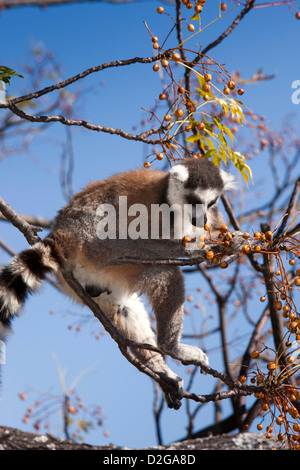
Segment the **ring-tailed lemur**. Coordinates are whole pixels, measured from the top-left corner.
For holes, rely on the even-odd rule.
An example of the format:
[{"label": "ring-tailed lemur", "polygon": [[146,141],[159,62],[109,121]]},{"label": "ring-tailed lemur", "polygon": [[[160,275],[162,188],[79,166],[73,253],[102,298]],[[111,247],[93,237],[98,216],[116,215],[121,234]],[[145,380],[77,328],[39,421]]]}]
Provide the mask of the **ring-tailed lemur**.
[{"label": "ring-tailed lemur", "polygon": [[[172,167],[169,172],[145,169],[133,170],[113,176],[106,180],[92,183],[79,193],[59,212],[49,235],[42,241],[14,257],[0,274],[0,324],[3,330],[9,326],[11,318],[20,311],[28,294],[37,290],[47,273],[54,273],[62,290],[75,300],[82,302],[74,291],[68,286],[60,272],[61,267],[71,270],[74,276],[106,314],[124,337],[140,343],[157,344],[163,354],[170,354],[185,364],[197,361],[208,364],[207,356],[201,349],[181,343],[181,337],[185,296],[183,277],[178,267],[166,264],[143,264],[119,263],[117,258],[127,253],[141,258],[155,255],[167,257],[175,247],[175,256],[183,251],[191,256],[204,251],[186,252],[182,245],[182,236],[194,230],[197,236],[203,234],[203,223],[209,225],[213,238],[223,221],[216,204],[224,190],[233,188],[233,177],[204,159],[184,159]],[[153,240],[124,240],[124,234],[118,237],[122,210],[118,206],[121,197],[126,198],[127,208],[133,208],[136,203],[151,214],[151,207],[158,206],[183,208],[186,204],[188,209],[183,218],[187,223],[175,241],[173,236],[176,226],[176,209],[171,228],[172,245],[161,237]],[[180,408],[184,382],[168,367],[161,354],[144,349],[134,349],[134,354],[148,367],[170,383],[172,390],[162,387],[167,406],[176,409]],[[99,223],[104,217],[98,208],[112,206],[116,211],[112,221],[116,222],[116,236],[107,239],[99,234]],[[157,342],[147,313],[139,296],[144,294],[148,297],[155,315]],[[245,242],[238,234],[235,239],[237,247]],[[198,205],[202,208],[200,220],[195,218]],[[128,228],[133,213],[126,221]]]}]

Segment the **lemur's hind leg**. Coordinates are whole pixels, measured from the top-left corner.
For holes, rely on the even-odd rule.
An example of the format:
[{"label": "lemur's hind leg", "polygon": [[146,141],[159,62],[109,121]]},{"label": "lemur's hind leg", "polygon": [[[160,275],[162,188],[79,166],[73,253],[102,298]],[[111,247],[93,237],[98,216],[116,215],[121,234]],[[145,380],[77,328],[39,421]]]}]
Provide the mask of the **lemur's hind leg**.
[{"label": "lemur's hind leg", "polygon": [[[113,288],[111,293],[103,293],[96,299],[94,299],[124,337],[139,343],[146,343],[156,346],[155,336],[151,326],[149,317],[142,302],[136,294],[127,296],[123,294],[115,294]],[[169,408],[178,409],[181,405],[181,399],[183,395],[183,380],[179,377],[168,367],[161,354],[146,349],[138,348],[132,348],[131,350],[138,359],[151,370],[168,383],[170,384],[170,388],[160,385],[166,402]]]},{"label": "lemur's hind leg", "polygon": [[146,284],[146,291],[151,302],[156,317],[157,331],[157,343],[159,348],[166,354],[174,356],[184,364],[191,364],[198,362],[208,365],[208,359],[206,355],[200,348],[193,346],[181,343],[181,338],[183,322],[185,293],[183,277],[179,269],[176,267],[159,268],[154,272],[153,268]]}]

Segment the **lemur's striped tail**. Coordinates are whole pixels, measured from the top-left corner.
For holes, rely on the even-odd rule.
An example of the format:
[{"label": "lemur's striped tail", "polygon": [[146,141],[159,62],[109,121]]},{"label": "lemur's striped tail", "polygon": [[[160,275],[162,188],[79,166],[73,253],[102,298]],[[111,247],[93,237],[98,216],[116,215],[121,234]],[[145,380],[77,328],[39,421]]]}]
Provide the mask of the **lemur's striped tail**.
[{"label": "lemur's striped tail", "polygon": [[17,315],[22,308],[29,294],[34,292],[39,288],[47,273],[56,272],[59,267],[59,257],[56,249],[55,244],[52,240],[47,239],[36,244],[32,247],[22,252],[13,258],[10,262],[0,273],[0,334],[4,332],[10,325],[11,320],[13,316]]}]

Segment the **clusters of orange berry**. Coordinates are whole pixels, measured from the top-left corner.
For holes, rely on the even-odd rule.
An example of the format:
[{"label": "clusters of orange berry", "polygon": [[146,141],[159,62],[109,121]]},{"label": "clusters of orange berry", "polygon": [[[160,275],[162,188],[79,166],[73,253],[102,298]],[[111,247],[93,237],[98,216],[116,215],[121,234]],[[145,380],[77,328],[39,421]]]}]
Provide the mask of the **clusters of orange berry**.
[{"label": "clusters of orange berry", "polygon": [[[300,415],[295,405],[295,401],[300,399],[300,392],[298,388],[285,383],[286,373],[286,368],[279,372],[279,365],[277,360],[267,363],[268,374],[264,374],[262,371],[258,370],[254,377],[250,378],[250,382],[260,387],[260,390],[254,393],[255,398],[261,401],[261,413],[263,413],[263,419],[265,419],[267,413],[270,413],[272,420],[271,424],[266,427],[265,439],[269,439],[273,437],[274,430],[276,440],[280,442],[288,442],[291,448],[300,450],[300,426],[299,421]],[[259,359],[262,352],[256,350],[251,353],[252,359]],[[261,432],[264,428],[262,421],[257,424],[257,429]],[[275,425],[279,426],[279,429]]]}]

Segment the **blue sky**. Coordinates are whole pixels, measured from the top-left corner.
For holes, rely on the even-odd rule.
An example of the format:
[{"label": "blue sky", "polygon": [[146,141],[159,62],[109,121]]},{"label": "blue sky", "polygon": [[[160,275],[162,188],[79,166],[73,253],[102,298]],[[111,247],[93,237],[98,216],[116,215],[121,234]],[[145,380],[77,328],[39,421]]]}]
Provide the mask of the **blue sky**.
[{"label": "blue sky", "polygon": [[[18,399],[18,393],[31,388],[38,390],[59,390],[58,376],[51,353],[55,353],[62,367],[67,368],[69,382],[83,370],[95,365],[94,369],[79,383],[78,390],[86,403],[101,405],[105,416],[104,426],[87,436],[89,442],[101,444],[113,442],[119,445],[143,447],[156,444],[152,412],[153,388],[152,382],[128,364],[107,334],[97,342],[90,331],[99,327],[94,319],[78,334],[68,331],[68,325],[74,320],[67,312],[81,312],[78,308],[49,286],[45,286],[42,292],[28,300],[25,313],[14,323],[14,333],[7,347],[7,363],[3,372],[3,397],[0,403],[1,424],[29,429],[20,422],[27,405]],[[62,6],[40,9],[33,7],[2,10],[0,17],[2,44],[0,58],[1,64],[19,70],[29,59],[32,47],[43,45],[52,52],[62,68],[62,80],[90,67],[112,60],[151,56],[152,48],[144,21],[158,38],[163,38],[172,25],[170,19],[155,12],[159,2],[146,1],[115,5],[104,2]],[[260,68],[267,74],[276,74],[273,80],[247,87],[243,102],[257,113],[265,115],[272,128],[280,128],[285,117],[291,117],[293,124],[299,125],[300,106],[291,103],[292,82],[300,78],[299,59],[300,23],[286,7],[258,9],[250,13],[227,39],[209,54],[224,65],[229,72],[240,70],[242,78],[251,76]],[[61,152],[60,142],[65,139],[65,129],[59,124],[51,126],[46,137],[35,139],[32,153],[12,155],[0,162],[0,195],[19,212],[53,218],[56,212],[65,202],[60,188],[59,171]],[[160,82],[150,66],[138,66],[107,70],[75,85],[72,89],[93,87],[82,102],[77,115],[93,123],[122,128],[129,132],[146,116],[141,107],[150,108],[160,91]],[[141,166],[147,150],[142,144],[129,142],[117,136],[106,135],[72,128],[75,159],[73,182],[76,192],[93,179],[101,179],[115,172]],[[185,409],[177,412],[164,410],[163,436],[166,442],[182,437],[186,427]],[[237,9],[205,30],[199,41],[205,46],[225,30],[237,13]],[[16,251],[26,247],[26,241],[16,230],[2,223],[0,227],[0,236]],[[209,0],[204,7],[203,24],[207,24],[218,15],[218,0]],[[9,89],[10,93],[17,95],[28,86],[28,80],[14,78]],[[198,374],[199,393],[211,393],[211,381]],[[251,163],[255,178],[265,176],[263,162],[258,159]],[[0,251],[0,264],[6,263],[10,257]],[[210,421],[212,411],[209,407],[202,419]],[[173,6],[164,4],[165,10],[174,14]],[[265,183],[266,195],[271,182],[266,179]],[[109,438],[103,436],[103,430],[109,430]],[[192,290],[197,281],[189,281]],[[212,358],[213,368],[219,366]]]}]

